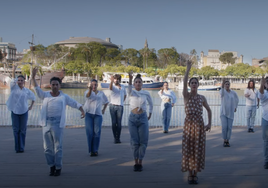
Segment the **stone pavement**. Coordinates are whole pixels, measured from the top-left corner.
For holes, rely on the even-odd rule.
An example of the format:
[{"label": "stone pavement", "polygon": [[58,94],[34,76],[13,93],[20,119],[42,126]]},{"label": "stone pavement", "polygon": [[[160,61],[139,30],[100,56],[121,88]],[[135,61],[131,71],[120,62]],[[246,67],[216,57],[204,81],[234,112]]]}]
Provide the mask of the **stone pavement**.
[{"label": "stone pavement", "polygon": [[11,127],[0,127],[0,187],[18,188],[23,187],[31,188],[44,187],[57,188],[61,187],[72,188],[78,188],[82,187],[93,188],[164,188],[186,187],[215,188],[221,187],[228,188],[268,188],[268,170],[263,169],[263,142],[261,136],[261,127],[256,128],[256,133],[247,133],[245,127],[237,127],[233,129],[232,139],[230,140],[231,148],[226,148],[222,147],[221,131],[220,127],[214,127],[211,132],[207,134],[206,159],[206,165],[205,170],[198,174],[199,180],[199,185],[187,185],[187,173],[180,172],[181,152],[181,146],[182,128],[172,128],[168,134],[163,134],[161,128],[154,128],[150,129],[150,137],[146,155],[144,159],[144,172],[134,172],[132,156],[129,141],[129,135],[127,127],[122,129],[122,144],[113,144],[112,132],[110,127],[104,127],[102,131],[100,148],[98,157],[90,157],[87,151],[87,145],[85,132],[84,128],[67,128],[64,130],[63,151],[63,164],[62,175],[58,177],[52,177],[48,176],[49,169],[46,163],[43,152],[42,139],[42,128],[28,128],[27,133],[26,147],[24,153],[15,153]]}]

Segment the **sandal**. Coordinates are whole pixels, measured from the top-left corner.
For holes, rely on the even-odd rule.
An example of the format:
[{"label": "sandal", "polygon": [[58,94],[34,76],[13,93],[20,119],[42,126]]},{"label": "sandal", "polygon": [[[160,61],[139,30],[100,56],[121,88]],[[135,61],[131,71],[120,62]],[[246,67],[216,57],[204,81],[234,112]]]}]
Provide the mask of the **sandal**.
[{"label": "sandal", "polygon": [[226,142],[226,147],[230,147],[230,143],[228,142]]},{"label": "sandal", "polygon": [[188,184],[194,184],[193,177],[194,176],[188,176]]},{"label": "sandal", "polygon": [[227,147],[227,142],[224,141],[223,146],[223,147]]},{"label": "sandal", "polygon": [[192,182],[193,180],[193,184],[198,184],[198,177],[196,176],[191,177],[193,178]]}]

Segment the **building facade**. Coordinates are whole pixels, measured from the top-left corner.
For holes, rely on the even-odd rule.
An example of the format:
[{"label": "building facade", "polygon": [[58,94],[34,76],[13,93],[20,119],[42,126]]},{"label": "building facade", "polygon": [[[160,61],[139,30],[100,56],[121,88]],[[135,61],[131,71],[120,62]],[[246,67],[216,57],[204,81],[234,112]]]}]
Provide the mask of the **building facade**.
[{"label": "building facade", "polygon": [[235,63],[243,63],[243,55],[240,55],[238,58],[238,53],[234,51],[225,51],[219,52],[219,50],[208,50],[208,55],[205,55],[203,51],[201,53],[198,65],[200,65],[197,67],[201,68],[206,66],[210,66],[218,70],[225,69],[228,65],[223,63],[219,60],[220,56],[225,53],[233,53],[233,57],[236,58]]},{"label": "building facade", "polygon": [[6,55],[3,60],[4,61],[8,61],[10,62],[18,60],[16,58],[16,54],[17,48],[16,50],[15,44],[8,42],[4,42],[2,41],[2,37],[0,37],[0,49],[4,55],[5,53]]},{"label": "building facade", "polygon": [[268,61],[268,57],[264,57],[266,58],[259,59],[253,58],[252,61],[252,66],[257,67],[261,67],[263,65],[264,61]]}]

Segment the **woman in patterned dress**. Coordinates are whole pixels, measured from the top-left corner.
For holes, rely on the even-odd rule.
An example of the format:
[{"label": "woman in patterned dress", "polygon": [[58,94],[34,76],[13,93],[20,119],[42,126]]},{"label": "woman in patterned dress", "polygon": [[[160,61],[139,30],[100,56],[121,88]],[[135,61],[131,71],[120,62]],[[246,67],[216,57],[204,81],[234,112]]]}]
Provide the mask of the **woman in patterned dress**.
[{"label": "woman in patterned dress", "polygon": [[[205,97],[196,93],[199,85],[198,79],[193,77],[189,81],[190,92],[188,92],[187,84],[188,80],[188,76],[191,68],[192,62],[188,60],[186,72],[184,78],[184,83],[183,92],[186,116],[185,121],[183,133],[182,148],[182,172],[189,171],[188,178],[188,184],[198,184],[197,173],[204,169],[205,163],[205,151],[206,131],[210,131],[211,127],[211,110],[209,106]],[[205,107],[208,113],[208,125],[204,126],[204,123],[202,115],[203,111],[203,106]]]}]

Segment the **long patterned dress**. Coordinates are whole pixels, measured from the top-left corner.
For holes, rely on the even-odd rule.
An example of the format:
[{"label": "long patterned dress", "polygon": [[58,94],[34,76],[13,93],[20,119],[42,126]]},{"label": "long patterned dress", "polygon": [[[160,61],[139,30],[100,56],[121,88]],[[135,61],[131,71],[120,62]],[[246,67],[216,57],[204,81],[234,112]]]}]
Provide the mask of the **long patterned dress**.
[{"label": "long patterned dress", "polygon": [[205,147],[206,133],[204,129],[204,123],[202,115],[203,111],[203,100],[200,95],[195,95],[197,96],[190,96],[189,100],[185,106],[185,111],[186,115],[184,128],[183,132],[182,149],[182,171],[185,172],[190,170],[191,171],[196,170],[194,171],[201,172],[201,169],[204,169],[205,163]]}]

